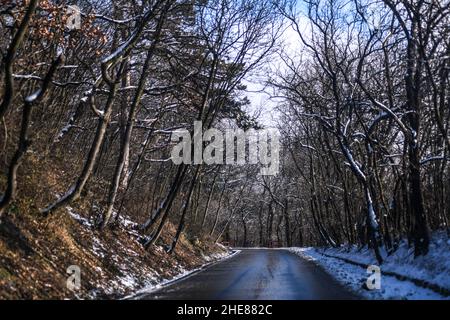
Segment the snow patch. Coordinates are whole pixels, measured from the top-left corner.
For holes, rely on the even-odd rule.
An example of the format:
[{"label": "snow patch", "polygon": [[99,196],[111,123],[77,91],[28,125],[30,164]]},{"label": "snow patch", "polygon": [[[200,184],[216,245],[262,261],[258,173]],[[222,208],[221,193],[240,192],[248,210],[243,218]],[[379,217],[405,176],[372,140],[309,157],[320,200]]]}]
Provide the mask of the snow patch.
[{"label": "snow patch", "polygon": [[88,218],[83,217],[75,211],[72,207],[68,206],[67,209],[68,212],[71,217],[82,225],[89,228],[93,228],[94,224],[87,219]]},{"label": "snow patch", "polygon": [[[321,266],[336,279],[356,293],[368,299],[406,299],[410,300],[423,299],[450,299],[431,290],[420,287],[409,281],[403,281],[391,276],[381,274],[381,289],[371,291],[362,288],[369,275],[366,269],[343,261],[338,257],[368,265],[378,265],[372,251],[366,247],[362,248],[353,245],[336,248],[286,248],[290,251]],[[399,275],[424,281],[437,285],[446,289],[450,289],[450,241],[444,231],[433,234],[430,246],[429,254],[426,256],[414,258],[413,248],[409,247],[406,241],[401,242],[398,249],[387,257],[381,267],[382,271],[394,272]]]},{"label": "snow patch", "polygon": [[234,250],[230,255],[228,252],[220,254],[214,254],[210,256],[203,258],[207,261],[210,261],[199,267],[189,270],[185,270],[183,267],[179,266],[179,273],[175,276],[171,278],[159,280],[159,282],[151,284],[139,290],[135,293],[127,296],[122,299],[135,299],[137,300],[146,295],[156,291],[164,287],[175,283],[189,277],[194,274],[215,264],[231,258],[242,251],[238,250]]}]

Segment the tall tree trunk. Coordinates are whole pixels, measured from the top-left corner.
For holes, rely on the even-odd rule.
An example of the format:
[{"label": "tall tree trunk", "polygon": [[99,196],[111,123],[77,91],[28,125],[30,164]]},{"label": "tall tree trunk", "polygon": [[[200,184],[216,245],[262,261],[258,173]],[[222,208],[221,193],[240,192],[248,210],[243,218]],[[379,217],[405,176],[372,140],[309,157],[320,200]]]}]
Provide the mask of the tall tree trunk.
[{"label": "tall tree trunk", "polygon": [[111,85],[103,115],[99,118],[97,128],[94,139],[90,148],[86,162],[84,164],[82,172],[76,182],[70,188],[65,195],[49,206],[41,211],[46,217],[48,215],[57,209],[78,199],[92,173],[98,157],[100,149],[104,139],[106,131],[110,121],[118,85],[117,81],[113,81],[115,82]]},{"label": "tall tree trunk", "polygon": [[202,220],[201,225],[201,229],[203,229],[205,224],[208,213],[208,212],[212,198],[214,192],[215,184],[216,186],[216,181],[218,174],[216,174],[213,181],[210,192],[209,191],[208,197],[204,211]]},{"label": "tall tree trunk", "polygon": [[106,227],[111,217],[115,201],[118,191],[125,164],[129,157],[130,142],[136,115],[139,109],[140,102],[145,88],[148,75],[148,70],[150,66],[150,62],[153,57],[156,47],[159,41],[167,10],[164,10],[159,19],[154,39],[147,53],[147,54],[139,81],[138,86],[131,105],[126,124],[125,132],[122,141],[118,159],[115,168],[113,179],[109,191],[107,203],[107,207],[104,214],[101,226],[102,229]]},{"label": "tall tree trunk", "polygon": [[285,236],[287,248],[292,246],[291,236],[290,225],[289,216],[288,205],[288,201],[286,198],[285,203],[284,213],[285,231]]},{"label": "tall tree trunk", "polygon": [[186,213],[188,212],[188,208],[191,201],[192,196],[198,176],[201,170],[201,166],[199,165],[195,168],[195,172],[190,184],[187,197],[186,198],[183,204],[182,209],[182,213],[178,227],[174,238],[171,246],[168,251],[169,255],[170,254],[174,251],[179,239],[184,227]]},{"label": "tall tree trunk", "polygon": [[22,114],[22,118],[18,146],[14,154],[8,169],[7,186],[4,195],[0,199],[0,218],[1,218],[9,204],[16,197],[17,183],[17,171],[19,168],[22,160],[28,149],[31,144],[28,137],[29,127],[32,115],[32,109],[34,105],[40,101],[46,92],[53,76],[58,66],[63,60],[63,56],[59,56],[51,65],[42,83],[42,87],[29,96],[25,98]]},{"label": "tall tree trunk", "polygon": [[4,81],[3,99],[0,108],[0,121],[2,120],[7,111],[11,105],[14,98],[13,62],[14,63],[15,56],[23,41],[25,37],[28,27],[39,1],[37,0],[31,0],[28,4],[27,10],[20,23],[18,29],[13,38],[7,50],[3,60],[4,68],[5,68]]},{"label": "tall tree trunk", "polygon": [[178,166],[176,174],[172,182],[169,190],[165,198],[161,202],[157,209],[141,227],[144,232],[148,231],[159,218],[162,214],[164,215],[169,211],[173,201],[178,192],[184,178],[187,168],[184,164]]},{"label": "tall tree trunk", "polygon": [[210,231],[209,235],[212,236],[214,233],[218,223],[220,210],[221,209],[221,205],[224,194],[226,187],[226,182],[225,182],[223,187],[219,198],[214,220],[213,225]]}]

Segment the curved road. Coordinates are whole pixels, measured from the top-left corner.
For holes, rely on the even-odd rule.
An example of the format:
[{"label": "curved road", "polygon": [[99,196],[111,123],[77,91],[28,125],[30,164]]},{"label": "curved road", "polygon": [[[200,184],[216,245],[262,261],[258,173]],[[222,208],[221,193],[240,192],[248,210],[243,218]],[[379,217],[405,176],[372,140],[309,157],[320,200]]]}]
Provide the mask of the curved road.
[{"label": "curved road", "polygon": [[238,254],[222,262],[215,264],[210,267],[152,293],[137,297],[139,299],[204,300],[287,300],[320,299],[357,299],[357,297],[338,284],[332,277],[315,264],[285,250],[267,249],[245,249]]}]

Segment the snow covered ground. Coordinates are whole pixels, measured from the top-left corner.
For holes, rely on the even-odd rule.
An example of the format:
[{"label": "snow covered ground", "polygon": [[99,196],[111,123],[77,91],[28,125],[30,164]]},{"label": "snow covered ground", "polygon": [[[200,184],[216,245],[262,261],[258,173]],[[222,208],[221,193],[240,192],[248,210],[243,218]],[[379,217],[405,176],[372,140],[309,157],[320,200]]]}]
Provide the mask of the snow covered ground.
[{"label": "snow covered ground", "polygon": [[[171,256],[173,263],[155,263],[151,266],[142,259],[143,249],[138,240],[142,238],[138,230],[138,224],[123,214],[118,217],[118,221],[121,226],[120,230],[129,235],[126,242],[120,242],[117,238],[109,240],[117,243],[108,242],[102,238],[102,234],[95,231],[94,216],[89,219],[84,217],[71,207],[67,207],[68,214],[81,225],[82,231],[88,234],[91,241],[90,253],[100,261],[107,261],[107,265],[113,265],[115,272],[107,276],[104,264],[98,263],[94,271],[99,275],[91,285],[95,288],[88,292],[85,298],[93,299],[98,298],[119,298],[127,295],[124,299],[131,299],[156,290],[175,281],[185,278],[199,270],[231,256],[237,252],[232,252],[220,244],[216,244],[218,250],[214,252],[198,252],[202,255],[196,258],[201,265],[194,269],[185,261],[178,260]],[[154,245],[152,259],[169,259],[161,245]],[[118,214],[113,211],[113,218]],[[84,298],[79,295],[74,298]]]},{"label": "snow covered ground", "polygon": [[215,264],[223,261],[232,257],[240,252],[240,250],[234,250],[231,254],[227,254],[213,255],[207,257],[205,256],[205,260],[209,262],[201,266],[201,267],[190,270],[183,270],[176,276],[170,279],[164,279],[159,282],[151,284],[141,289],[134,293],[123,298],[124,300],[131,299],[137,299],[137,301],[141,297],[160,289],[166,286],[174,284],[175,282],[183,280],[196,273],[201,270],[203,270]]},{"label": "snow covered ground", "polygon": [[286,249],[320,265],[341,283],[347,286],[353,291],[368,299],[443,299],[450,300],[450,296],[419,286],[408,280],[400,280],[393,276],[383,274],[383,272],[390,272],[404,277],[426,282],[449,291],[450,287],[450,241],[444,232],[434,233],[431,241],[429,254],[424,257],[414,258],[413,248],[408,247],[407,242],[402,242],[397,251],[386,257],[384,262],[380,267],[382,273],[380,289],[369,290],[362,288],[371,273],[368,273],[367,269],[342,260],[341,258],[365,265],[377,265],[376,260],[371,250],[354,246],[345,246],[338,248],[289,248]]}]

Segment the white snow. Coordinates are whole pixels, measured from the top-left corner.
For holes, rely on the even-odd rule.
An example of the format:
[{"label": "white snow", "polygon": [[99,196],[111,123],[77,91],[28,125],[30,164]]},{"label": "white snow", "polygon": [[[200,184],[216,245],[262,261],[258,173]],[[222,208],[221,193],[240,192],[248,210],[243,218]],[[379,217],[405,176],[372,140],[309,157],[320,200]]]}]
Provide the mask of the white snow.
[{"label": "white snow", "polygon": [[72,207],[68,206],[67,207],[67,211],[72,218],[80,223],[80,224],[89,228],[93,228],[93,223],[88,220],[87,218],[83,217],[76,212],[75,211]]},{"label": "white snow", "polygon": [[141,297],[158,290],[164,287],[172,284],[178,281],[183,280],[202,270],[207,268],[217,263],[228,259],[241,252],[240,250],[234,250],[232,254],[225,253],[223,254],[216,254],[208,257],[204,256],[205,260],[209,262],[197,268],[190,270],[185,270],[183,267],[179,266],[179,272],[176,276],[169,279],[162,279],[155,283],[151,284],[144,288],[139,290],[133,294],[127,296],[122,299],[134,299],[138,300]]},{"label": "white snow", "polygon": [[364,180],[366,180],[367,179],[361,168],[360,164],[354,159],[352,153],[349,148],[342,143],[342,148],[351,167],[355,168],[354,169],[360,177],[361,178]]},{"label": "white snow", "polygon": [[95,255],[99,256],[100,258],[104,258],[105,256],[105,252],[107,252],[106,248],[103,245],[99,238],[94,236],[93,239],[93,244],[92,248]]},{"label": "white snow", "polygon": [[31,103],[35,102],[36,99],[41,95],[42,91],[43,90],[39,89],[37,90],[33,93],[25,98],[25,100],[27,103]]},{"label": "white snow", "polygon": [[[89,219],[79,214],[73,207],[66,206],[68,214],[84,228],[84,232],[88,232],[92,238],[91,251],[95,256],[102,260],[108,260],[116,266],[119,271],[116,276],[112,279],[105,280],[105,270],[98,266],[94,268],[98,274],[98,278],[95,284],[97,288],[88,293],[88,298],[96,298],[100,293],[103,297],[104,294],[118,296],[131,292],[132,294],[124,299],[139,299],[139,296],[151,292],[180,279],[184,278],[199,270],[211,265],[220,260],[230,257],[239,252],[237,251],[230,255],[227,249],[223,252],[209,255],[204,255],[203,260],[207,262],[200,267],[192,270],[186,270],[183,266],[179,264],[174,267],[171,273],[177,276],[167,279],[162,275],[165,270],[145,265],[136,265],[136,259],[131,259],[138,257],[139,253],[129,248],[123,248],[123,253],[120,257],[116,254],[108,254],[109,250],[107,248],[108,244],[104,242],[95,230],[94,216]],[[118,221],[123,228],[136,239],[140,236],[136,230],[139,225],[124,214],[118,216]],[[159,246],[155,246],[155,250],[160,251],[165,250]],[[117,211],[113,211],[113,218],[117,215]],[[97,206],[93,205],[93,209],[100,210]]]},{"label": "white snow", "polygon": [[[286,248],[290,251],[316,263],[321,266],[336,279],[356,293],[368,299],[443,299],[450,300],[450,297],[439,294],[434,291],[416,285],[410,281],[403,281],[391,276],[381,274],[381,290],[369,290],[362,287],[369,275],[365,268],[348,263],[338,258],[343,258],[368,265],[377,265],[373,252],[367,248],[359,248],[355,246],[343,246],[339,248]],[[408,246],[406,241],[402,241],[399,247],[396,251],[385,258],[385,262],[380,267],[382,272],[393,272],[399,275],[428,282],[450,290],[450,241],[444,232],[439,232],[434,234],[431,241],[429,255],[422,257],[414,258],[413,248]]]}]

